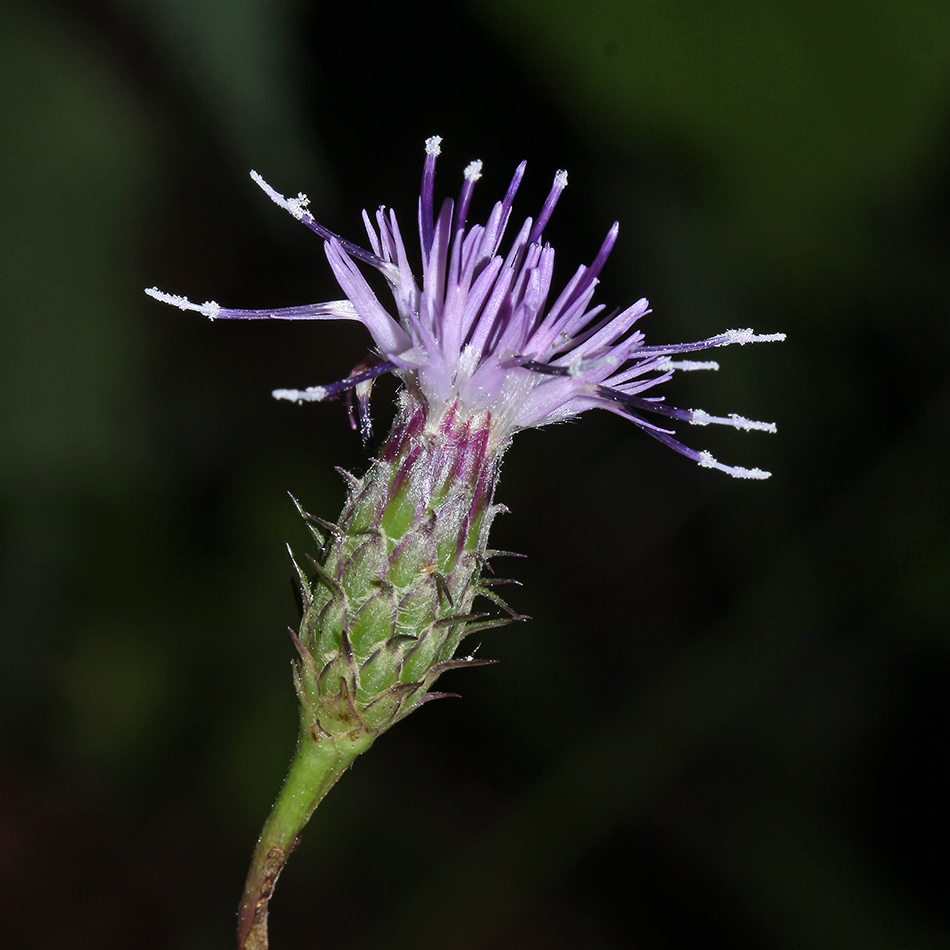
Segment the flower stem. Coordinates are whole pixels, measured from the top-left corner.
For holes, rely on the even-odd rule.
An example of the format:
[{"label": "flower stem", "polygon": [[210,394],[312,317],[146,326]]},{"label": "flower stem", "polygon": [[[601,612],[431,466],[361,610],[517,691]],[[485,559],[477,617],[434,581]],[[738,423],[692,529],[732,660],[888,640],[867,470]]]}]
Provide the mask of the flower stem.
[{"label": "flower stem", "polygon": [[323,798],[359,754],[371,745],[372,737],[364,734],[356,738],[317,736],[308,722],[302,722],[296,752],[282,788],[263,828],[252,859],[239,910],[238,931],[238,950],[268,950],[267,924],[268,904],[280,872],[296,845],[300,833]]},{"label": "flower stem", "polygon": [[[489,526],[496,511],[491,500],[501,451],[492,443],[489,413],[461,418],[455,406],[431,423],[423,400],[414,392],[406,392],[391,434],[363,479],[350,478],[350,492],[338,525],[328,527],[329,537],[313,531],[321,550],[312,577],[297,566],[303,610],[299,633],[292,637],[300,658],[294,663],[294,682],[300,706],[300,732],[294,760],[255,849],[239,911],[238,950],[268,950],[267,909],[278,876],[314,810],[357,755],[369,748],[375,738],[421,705],[442,695],[430,689],[445,670],[485,663],[471,657],[455,658],[455,653],[465,635],[508,621],[471,612],[476,595],[502,603],[480,584],[480,571],[490,554],[487,544]],[[314,519],[297,506],[312,529]]]}]

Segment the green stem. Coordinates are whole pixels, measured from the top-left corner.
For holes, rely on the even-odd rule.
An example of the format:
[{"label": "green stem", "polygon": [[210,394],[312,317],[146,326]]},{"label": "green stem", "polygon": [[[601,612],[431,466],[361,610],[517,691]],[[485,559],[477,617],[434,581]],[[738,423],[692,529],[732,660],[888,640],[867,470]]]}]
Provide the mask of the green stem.
[{"label": "green stem", "polygon": [[347,737],[322,737],[316,740],[310,725],[302,724],[296,752],[283,786],[260,835],[251,863],[239,911],[238,932],[238,950],[268,950],[267,924],[268,904],[279,874],[295,846],[300,833],[323,798],[359,754],[371,745],[372,737],[364,734],[354,739]]}]

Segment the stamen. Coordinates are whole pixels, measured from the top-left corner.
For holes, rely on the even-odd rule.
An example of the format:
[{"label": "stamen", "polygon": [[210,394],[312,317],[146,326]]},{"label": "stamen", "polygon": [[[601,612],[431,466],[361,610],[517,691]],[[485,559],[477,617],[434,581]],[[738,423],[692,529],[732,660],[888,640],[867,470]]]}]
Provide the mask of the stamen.
[{"label": "stamen", "polygon": [[718,462],[710,452],[704,450],[699,453],[698,465],[705,468],[713,468],[724,472],[736,478],[760,480],[768,479],[772,473],[756,468],[750,469],[738,466],[728,466]]},{"label": "stamen", "polygon": [[614,222],[608,232],[599,250],[597,255],[585,274],[585,287],[597,277],[605,264],[616,242],[619,232],[619,222]]},{"label": "stamen", "polygon": [[324,386],[309,387],[303,390],[279,389],[271,392],[274,399],[293,401],[299,404],[305,402],[320,402],[335,398],[342,393],[355,388],[379,376],[396,369],[395,364],[389,361],[384,361],[362,372],[354,374],[343,380]]},{"label": "stamen", "polygon": [[300,196],[293,204],[275,189],[266,182],[259,173],[252,169],[250,172],[250,176],[255,183],[277,204],[286,210],[299,220],[302,220],[305,213],[305,208],[310,203],[308,199],[301,203]]},{"label": "stamen", "polygon": [[187,297],[164,293],[153,287],[144,291],[152,298],[179,308],[202,313],[210,319],[231,319],[254,320],[260,319],[289,320],[362,320],[353,304],[348,300],[332,301],[315,304],[267,310],[252,310],[223,308],[212,300],[201,304],[192,303]]},{"label": "stamen", "polygon": [[279,389],[272,391],[272,397],[279,400],[285,400],[297,402],[299,404],[306,402],[323,402],[327,397],[327,392],[326,387],[316,386],[303,390]]},{"label": "stamen", "polygon": [[723,342],[714,345],[729,345],[737,342],[741,347],[750,342],[780,342],[786,340],[786,334],[782,333],[766,334],[756,334],[752,328],[737,330],[728,330],[720,335],[724,338]]},{"label": "stamen", "polygon": [[199,312],[213,320],[221,314],[222,308],[214,301],[207,301],[202,304],[192,303],[187,297],[160,292],[156,286],[145,290],[146,294],[158,301],[177,307],[181,310]]},{"label": "stamen", "polygon": [[729,418],[717,417],[713,416],[702,410],[692,410],[689,422],[694,425],[704,426],[713,423],[717,424],[730,425],[737,429],[745,431],[764,431],[773,433],[777,431],[776,424],[772,423],[750,420],[737,414],[729,414]]},{"label": "stamen", "polygon": [[480,179],[482,175],[483,162],[480,160],[474,160],[465,168],[463,173],[466,180],[474,182]]},{"label": "stamen", "polygon": [[748,343],[769,342],[777,342],[784,341],[786,337],[785,333],[763,334],[757,334],[750,328],[740,330],[730,330],[712,337],[697,342],[662,346],[644,346],[637,351],[639,356],[670,356],[699,351],[735,344],[744,345]]},{"label": "stamen", "polygon": [[763,431],[773,433],[777,432],[775,423],[750,420],[737,414],[731,414],[727,417],[716,417],[702,410],[684,410],[662,404],[662,397],[645,398],[622,390],[606,386],[597,386],[597,394],[608,400],[639,410],[658,414],[688,422],[693,425],[704,426],[711,424],[728,425],[743,431]]},{"label": "stamen", "polygon": [[434,238],[434,181],[436,158],[441,153],[441,136],[432,136],[425,141],[426,157],[424,166],[422,188],[420,198],[420,234],[424,256],[428,257]]},{"label": "stamen", "polygon": [[315,220],[307,209],[310,200],[302,193],[298,193],[297,198],[287,199],[267,183],[256,171],[252,170],[249,175],[261,189],[278,205],[283,208],[317,234],[325,241],[336,239],[349,255],[379,270],[390,280],[394,279],[398,273],[395,267],[369,252],[347,240],[340,237]]},{"label": "stamen", "polygon": [[720,367],[719,363],[715,361],[675,361],[671,360],[662,367],[669,370],[685,371],[690,371],[709,370],[718,371]]},{"label": "stamen", "polygon": [[505,196],[502,202],[502,209],[503,213],[501,229],[504,230],[505,224],[516,194],[525,173],[526,167],[526,161],[522,161],[517,167]]},{"label": "stamen", "polygon": [[457,220],[455,226],[456,231],[463,231],[466,225],[468,212],[475,183],[481,178],[482,160],[474,160],[464,169],[464,181],[459,199]]},{"label": "stamen", "polygon": [[528,244],[538,243],[544,230],[553,212],[557,202],[561,194],[567,186],[567,172],[563,170],[557,170],[551,190],[531,231],[528,240]]},{"label": "stamen", "polygon": [[[346,390],[346,406],[351,428],[355,430],[359,428],[362,442],[365,448],[372,439],[373,430],[370,409],[370,398],[373,385],[375,380],[371,380],[359,384],[352,389]],[[354,415],[353,398],[355,393],[358,422]]]}]

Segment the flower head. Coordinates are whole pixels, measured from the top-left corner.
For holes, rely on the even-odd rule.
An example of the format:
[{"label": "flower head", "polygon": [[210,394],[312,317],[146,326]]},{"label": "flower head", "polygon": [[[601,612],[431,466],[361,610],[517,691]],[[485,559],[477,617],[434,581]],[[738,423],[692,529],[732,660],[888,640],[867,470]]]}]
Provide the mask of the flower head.
[{"label": "flower head", "polygon": [[[603,304],[592,304],[598,277],[616,241],[619,227],[614,222],[591,266],[580,266],[552,302],[555,249],[543,241],[543,231],[567,182],[567,173],[559,170],[537,219],[527,218],[505,251],[501,248],[526,163],[517,168],[504,198],[495,204],[485,224],[468,225],[467,219],[474,186],[481,175],[481,161],[467,165],[457,204],[447,197],[436,214],[433,179],[441,138],[428,138],[418,214],[421,261],[421,283],[414,275],[395,213],[380,206],[373,218],[363,211],[370,251],[340,237],[312,219],[305,194],[288,199],[273,189],[254,171],[250,176],[272,199],[324,239],[326,256],[346,299],[275,310],[257,311],[226,309],[212,301],[200,304],[153,289],[146,291],[155,299],[217,319],[340,319],[361,321],[372,337],[377,351],[373,364],[334,384],[274,391],[275,398],[297,401],[324,401],[361,386],[365,391],[377,376],[392,371],[423,399],[431,426],[436,429],[447,413],[488,417],[491,442],[500,452],[515,431],[570,418],[591,408],[602,408],[622,415],[665,444],[700,464],[743,478],[767,478],[769,472],[721,464],[710,453],[689,448],[648,415],[698,425],[722,424],[745,430],[775,431],[774,424],[753,421],[734,414],[724,417],[667,406],[662,396],[645,395],[680,370],[719,369],[714,361],[675,360],[680,356],[729,345],[784,340],[784,333],[758,335],[750,329],[728,331],[699,342],[663,346],[647,345],[636,324],[649,310],[646,298],[620,311],[606,312]],[[386,278],[393,296],[395,315],[383,306],[359,269],[360,264],[376,269]]]}]

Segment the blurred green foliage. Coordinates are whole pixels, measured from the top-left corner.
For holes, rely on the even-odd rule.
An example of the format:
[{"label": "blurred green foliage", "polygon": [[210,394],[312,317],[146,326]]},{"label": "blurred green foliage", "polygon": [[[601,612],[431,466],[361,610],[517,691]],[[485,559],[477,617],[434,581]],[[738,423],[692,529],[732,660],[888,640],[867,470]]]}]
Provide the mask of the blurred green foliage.
[{"label": "blurred green foliage", "polygon": [[469,5],[530,64],[531,71],[599,147],[634,148],[653,137],[669,138],[692,153],[720,183],[728,198],[726,221],[735,214],[744,232],[740,240],[762,240],[767,256],[796,268],[835,265],[849,231],[859,225],[870,196],[895,187],[902,178],[914,173],[936,141],[950,92],[950,6],[937,2],[900,3],[894,0],[787,3],[764,0],[712,3],[695,0],[592,0],[470,0]]},{"label": "blurred green foliage", "polygon": [[[508,599],[534,620],[486,638],[481,652],[503,662],[452,680],[465,701],[431,705],[386,736],[326,800],[281,881],[272,914],[274,946],[885,948],[946,947],[950,585],[948,314],[950,259],[950,11],[944,3],[499,2],[366,4],[8,0],[0,9],[0,273],[5,297],[0,322],[0,878],[16,914],[4,933],[22,947],[228,947],[237,898],[254,839],[291,755],[296,716],[285,627],[297,620],[285,540],[304,553],[308,544],[285,491],[316,513],[335,518],[344,494],[333,465],[361,468],[366,457],[339,404],[299,407],[274,403],[269,390],[339,379],[365,354],[366,336],[350,325],[213,325],[147,300],[146,285],[237,306],[289,305],[337,296],[318,242],[263,198],[245,176],[254,166],[284,192],[306,191],[326,224],[358,240],[360,208],[391,203],[410,232],[425,136],[446,136],[437,188],[451,194],[469,158],[487,160],[473,214],[483,213],[522,156],[530,162],[517,213],[535,210],[556,167],[568,167],[571,184],[549,229],[562,277],[592,256],[612,219],[621,220],[621,239],[602,280],[608,307],[649,295],[648,339],[699,338],[730,325],[789,332],[784,346],[723,352],[721,373],[677,382],[676,403],[779,421],[775,438],[691,430],[685,436],[726,460],[773,470],[769,484],[739,484],[695,468],[613,417],[519,436],[501,481],[497,546],[529,555],[505,568],[525,585]],[[389,392],[376,395],[377,429],[385,430]]]}]

